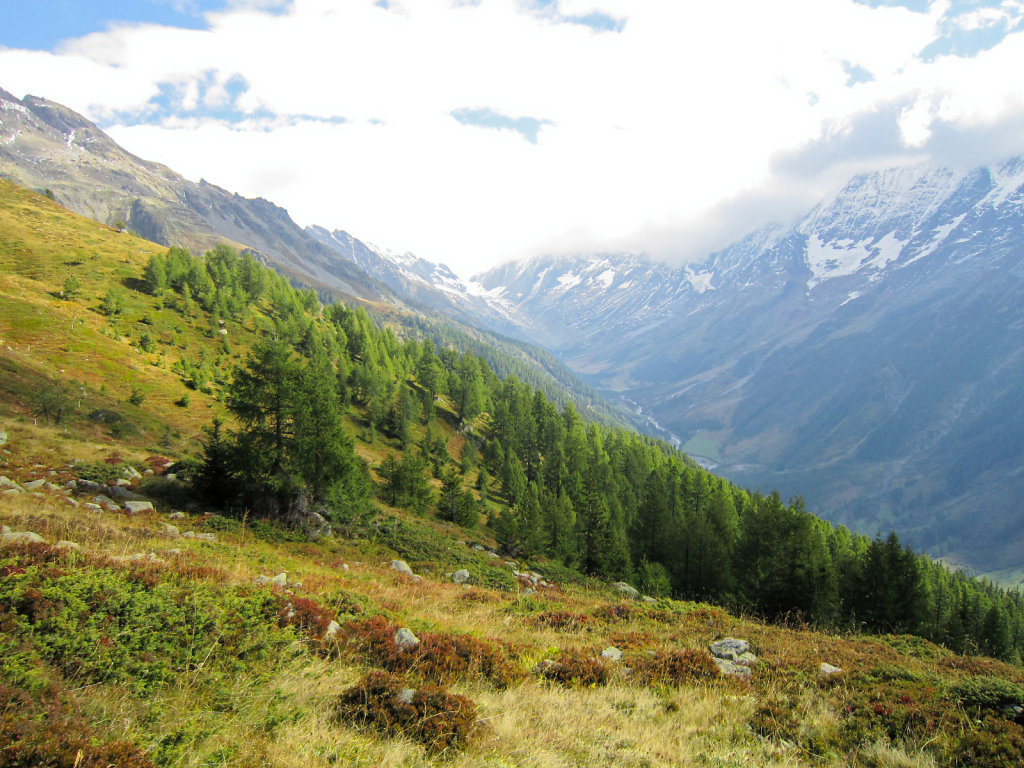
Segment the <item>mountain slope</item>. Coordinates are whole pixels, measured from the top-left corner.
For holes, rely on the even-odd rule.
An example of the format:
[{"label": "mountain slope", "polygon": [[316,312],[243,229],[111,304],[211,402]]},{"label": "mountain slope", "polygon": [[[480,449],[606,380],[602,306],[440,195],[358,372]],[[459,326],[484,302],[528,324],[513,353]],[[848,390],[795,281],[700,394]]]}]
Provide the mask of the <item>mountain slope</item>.
[{"label": "mountain slope", "polygon": [[[537,340],[554,340],[562,359],[603,387],[627,396],[725,475],[746,484],[802,494],[828,517],[869,533],[896,526],[920,546],[988,573],[1019,567],[1024,526],[1011,510],[1024,489],[1019,460],[1024,429],[1019,403],[1024,385],[1024,268],[1024,160],[962,173],[947,169],[907,168],[857,177],[791,228],[774,227],[754,234],[699,264],[675,272],[659,266],[638,267],[636,258],[599,256],[585,268],[555,258],[492,272],[478,278],[481,285],[520,314],[544,320],[542,332],[522,327]],[[563,292],[534,290],[545,285],[572,286]]]},{"label": "mountain slope", "polygon": [[265,200],[244,198],[203,181],[194,184],[165,166],[130,155],[88,120],[63,106],[30,95],[21,101],[0,89],[0,175],[28,188],[51,190],[56,200],[71,210],[110,225],[121,224],[152,241],[203,252],[220,241],[250,250],[284,273],[321,290],[374,301],[393,298],[392,292],[350,261],[342,259],[296,225],[284,210]]}]

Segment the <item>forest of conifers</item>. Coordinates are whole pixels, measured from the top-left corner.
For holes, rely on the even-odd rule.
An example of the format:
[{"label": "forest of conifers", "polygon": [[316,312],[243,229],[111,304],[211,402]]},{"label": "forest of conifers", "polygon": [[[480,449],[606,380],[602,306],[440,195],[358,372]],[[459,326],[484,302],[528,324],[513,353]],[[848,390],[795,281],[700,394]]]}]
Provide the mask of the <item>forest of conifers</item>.
[{"label": "forest of conifers", "polygon": [[[196,485],[209,501],[227,509],[269,492],[281,496],[303,492],[324,508],[334,524],[355,532],[372,512],[371,493],[390,506],[438,516],[468,528],[487,524],[504,551],[534,562],[545,559],[598,578],[628,581],[649,595],[702,600],[772,620],[802,622],[834,630],[915,634],[959,652],[982,653],[1019,663],[1024,653],[1024,605],[1020,594],[952,571],[902,545],[895,533],[868,538],[809,514],[801,500],[750,492],[714,476],[662,441],[582,417],[567,396],[526,385],[533,369],[506,356],[491,359],[453,348],[443,322],[395,319],[378,324],[365,309],[336,304],[323,307],[314,291],[294,288],[283,277],[222,245],[201,259],[177,248],[150,260],[144,275],[147,291],[174,302],[184,315],[208,314],[212,334],[224,318],[255,325],[261,337],[243,363],[222,374],[225,402],[235,423],[211,425]],[[180,360],[178,370],[188,385],[201,389],[218,376],[215,360]],[[353,449],[356,438],[389,448],[379,466],[368,468]],[[451,455],[445,429],[460,433],[458,456]]]}]

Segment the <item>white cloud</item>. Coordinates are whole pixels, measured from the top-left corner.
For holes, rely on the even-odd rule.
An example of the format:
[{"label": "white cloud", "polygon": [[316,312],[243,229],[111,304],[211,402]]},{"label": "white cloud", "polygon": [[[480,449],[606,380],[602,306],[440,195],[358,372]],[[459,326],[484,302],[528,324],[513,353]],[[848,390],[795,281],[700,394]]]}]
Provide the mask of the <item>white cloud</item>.
[{"label": "white cloud", "polygon": [[[1024,63],[1021,32],[973,58],[941,57],[926,63],[917,56],[942,33],[951,5],[941,0],[923,14],[896,7],[871,8],[851,0],[729,0],[669,4],[660,0],[560,0],[557,13],[537,13],[534,6],[512,0],[397,2],[384,9],[370,0],[296,0],[289,7],[273,0],[234,0],[225,11],[209,15],[206,31],[126,24],[67,43],[55,53],[0,50],[1,85],[12,92],[41,94],[98,118],[130,151],[246,195],[260,195],[287,207],[299,222],[340,228],[393,250],[412,250],[467,275],[497,261],[554,249],[581,251],[622,247],[688,259],[745,233],[745,229],[804,206],[836,175],[894,159],[926,157],[946,128],[991,128],[1024,115],[1015,77]],[[460,124],[451,114],[461,109],[543,120],[534,145],[514,131]],[[563,21],[593,14],[626,21],[616,32]],[[999,20],[980,13],[960,19],[962,26],[988,26]],[[873,79],[847,86],[851,66],[869,72]],[[873,150],[865,130],[885,133],[886,141]],[[837,155],[828,148],[856,148],[853,158]]]}]

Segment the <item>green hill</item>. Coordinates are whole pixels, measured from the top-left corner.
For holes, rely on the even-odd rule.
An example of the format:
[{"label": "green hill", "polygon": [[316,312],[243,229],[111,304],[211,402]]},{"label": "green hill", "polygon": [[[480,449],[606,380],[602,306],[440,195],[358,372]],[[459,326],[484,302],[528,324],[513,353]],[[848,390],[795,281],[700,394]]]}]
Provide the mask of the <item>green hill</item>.
[{"label": "green hill", "polygon": [[[197,259],[81,219],[40,196],[0,181],[0,649],[0,765],[21,766],[603,766],[749,765],[1010,766],[1024,760],[1022,622],[1017,595],[949,573],[888,539],[872,541],[829,527],[792,502],[752,494],[718,480],[660,442],[589,422],[513,377],[499,378],[481,354],[464,354],[402,324],[376,325],[362,308],[329,307],[228,249]],[[753,656],[714,661],[708,647],[725,636],[747,640]],[[309,508],[321,511],[335,533],[311,540]],[[610,583],[628,579],[650,597]]]}]

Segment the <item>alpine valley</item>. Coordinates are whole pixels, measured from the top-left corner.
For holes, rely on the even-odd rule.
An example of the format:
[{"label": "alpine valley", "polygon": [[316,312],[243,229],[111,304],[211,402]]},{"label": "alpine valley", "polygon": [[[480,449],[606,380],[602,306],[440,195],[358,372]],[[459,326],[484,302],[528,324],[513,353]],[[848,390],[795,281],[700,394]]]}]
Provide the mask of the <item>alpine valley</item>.
[{"label": "alpine valley", "polygon": [[[42,98],[18,99],[0,90],[0,175],[27,187],[48,191],[65,207],[108,224],[121,224],[156,242],[201,250],[219,242],[231,243],[320,293],[418,312],[456,324],[466,338],[485,333],[539,370],[589,393],[555,358],[632,413],[655,434],[672,437],[700,462],[741,485],[805,497],[809,507],[829,519],[870,535],[895,528],[914,546],[949,562],[1015,584],[1023,574],[1024,525],[1017,508],[1024,493],[1024,301],[1024,160],[968,170],[928,167],[899,168],[857,177],[793,225],[767,226],[703,260],[677,269],[639,255],[610,253],[544,257],[495,269],[466,284],[445,267],[374,247],[341,230],[297,226],[284,210],[265,200],[248,200],[212,185],[187,181],[168,168],[133,157],[80,115]],[[545,347],[552,356],[508,337]]]}]

